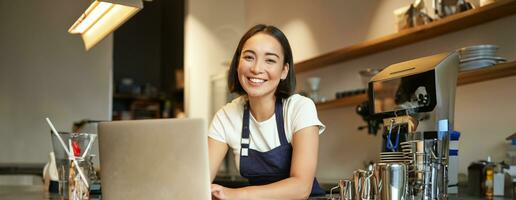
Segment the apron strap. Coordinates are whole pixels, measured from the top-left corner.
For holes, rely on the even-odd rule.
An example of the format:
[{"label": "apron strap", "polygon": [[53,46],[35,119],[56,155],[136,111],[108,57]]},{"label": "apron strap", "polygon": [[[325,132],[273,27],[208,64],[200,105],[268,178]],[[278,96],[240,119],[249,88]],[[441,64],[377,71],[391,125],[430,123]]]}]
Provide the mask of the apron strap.
[{"label": "apron strap", "polygon": [[278,97],[276,99],[275,110],[276,124],[279,137],[281,146],[282,145],[287,145],[288,143],[285,132],[284,124],[283,111],[283,107],[282,98]]},{"label": "apron strap", "polygon": [[[244,105],[243,120],[242,132],[241,145],[241,150],[240,155],[243,156],[248,156],[250,141],[249,137],[250,135],[249,123],[250,119],[250,109],[249,102],[248,102]],[[283,112],[283,107],[282,98],[277,97],[276,99],[275,106],[275,114],[276,124],[280,142],[281,145],[288,145],[288,142],[286,136],[284,127]]]},{"label": "apron strap", "polygon": [[250,141],[249,137],[250,133],[249,126],[250,116],[249,107],[249,103],[247,102],[244,106],[243,120],[242,133],[241,146],[241,150],[240,155],[243,156],[248,156],[249,147]]}]

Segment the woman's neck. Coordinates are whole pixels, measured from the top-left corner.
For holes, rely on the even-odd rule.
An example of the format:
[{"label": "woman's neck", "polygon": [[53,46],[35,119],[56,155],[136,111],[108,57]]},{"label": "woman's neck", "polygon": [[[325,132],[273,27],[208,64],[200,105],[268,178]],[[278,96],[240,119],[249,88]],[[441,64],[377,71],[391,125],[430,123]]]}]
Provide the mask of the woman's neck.
[{"label": "woman's neck", "polygon": [[260,122],[268,119],[274,115],[275,111],[275,102],[276,98],[273,94],[272,96],[268,97],[255,98],[249,97],[250,111],[255,119]]}]

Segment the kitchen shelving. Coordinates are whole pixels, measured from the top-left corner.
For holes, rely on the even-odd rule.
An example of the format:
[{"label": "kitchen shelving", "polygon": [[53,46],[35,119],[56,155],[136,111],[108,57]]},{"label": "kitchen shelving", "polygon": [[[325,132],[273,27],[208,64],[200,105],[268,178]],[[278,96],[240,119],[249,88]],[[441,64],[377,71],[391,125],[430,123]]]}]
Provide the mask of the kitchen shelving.
[{"label": "kitchen shelving", "polygon": [[[485,81],[501,78],[512,76],[516,75],[516,60],[511,62],[502,63],[496,65],[475,70],[461,72],[459,75],[457,85],[463,85]],[[328,101],[323,103],[317,103],[316,106],[318,110],[321,110],[334,108],[357,105],[367,100],[367,94],[358,95],[346,97]]]},{"label": "kitchen shelving", "polygon": [[511,61],[513,62],[509,62],[498,64],[493,66],[480,69],[476,70],[461,72],[458,79],[458,85],[462,85],[491,80],[501,78],[512,76],[516,75],[516,61]]},{"label": "kitchen shelving", "polygon": [[452,32],[461,30],[501,18],[516,14],[516,0],[500,0],[488,5],[463,12],[443,18],[427,24],[403,30],[399,32],[381,37],[369,40],[347,47],[326,53],[304,61],[299,62],[295,64],[296,72],[299,73],[319,69],[334,64],[387,50],[406,45]]}]

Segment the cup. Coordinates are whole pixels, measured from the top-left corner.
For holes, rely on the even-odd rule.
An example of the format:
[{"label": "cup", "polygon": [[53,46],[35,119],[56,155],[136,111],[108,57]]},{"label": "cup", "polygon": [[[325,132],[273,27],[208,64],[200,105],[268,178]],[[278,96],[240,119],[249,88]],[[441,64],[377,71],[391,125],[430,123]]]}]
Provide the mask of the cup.
[{"label": "cup", "polygon": [[[61,199],[70,199],[77,200],[88,199],[89,187],[84,187],[91,184],[90,176],[96,172],[89,172],[93,169],[91,159],[87,160],[91,156],[89,153],[96,138],[96,134],[84,133],[77,133],[59,132],[59,135],[65,144],[69,145],[67,147],[74,157],[72,157],[68,156],[58,138],[55,134],[51,134],[52,144],[56,160],[56,167],[58,172],[59,184],[59,195]],[[74,158],[78,163],[83,175],[85,176],[87,183],[81,178],[78,170],[72,164]],[[84,195],[76,195],[79,193]]]},{"label": "cup", "polygon": [[[55,156],[57,172],[58,172],[59,191],[59,195],[66,198],[67,200],[68,194],[68,177],[69,173],[70,163],[68,159],[68,156],[59,141],[57,137],[57,136],[52,133],[51,132],[51,137],[53,149]],[[62,138],[65,143],[71,138],[71,134],[67,132],[59,132],[60,137]]]},{"label": "cup", "polygon": [[372,77],[381,71],[380,69],[371,68],[367,68],[359,71],[362,87],[367,89],[368,87],[369,82]]},{"label": "cup", "polygon": [[319,101],[319,97],[318,93],[320,81],[320,77],[309,77],[307,80],[308,86],[309,84],[310,92],[310,97],[314,102],[318,102]]}]

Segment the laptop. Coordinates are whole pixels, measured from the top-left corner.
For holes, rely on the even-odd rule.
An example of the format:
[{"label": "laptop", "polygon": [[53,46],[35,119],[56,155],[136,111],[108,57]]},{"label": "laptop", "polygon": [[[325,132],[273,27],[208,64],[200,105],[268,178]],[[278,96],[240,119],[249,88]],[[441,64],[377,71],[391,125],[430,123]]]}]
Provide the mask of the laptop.
[{"label": "laptop", "polygon": [[201,119],[155,119],[149,120],[117,121],[100,123],[98,132],[101,173],[102,199],[117,200],[121,199],[128,200],[161,200],[165,199],[178,200],[194,199],[207,200],[211,199],[207,139],[207,129],[206,122]]}]

